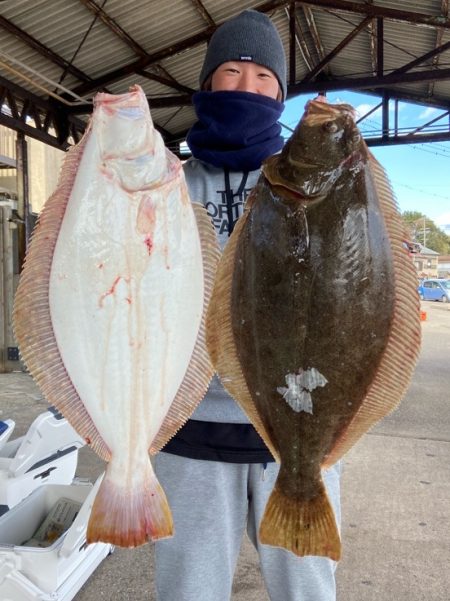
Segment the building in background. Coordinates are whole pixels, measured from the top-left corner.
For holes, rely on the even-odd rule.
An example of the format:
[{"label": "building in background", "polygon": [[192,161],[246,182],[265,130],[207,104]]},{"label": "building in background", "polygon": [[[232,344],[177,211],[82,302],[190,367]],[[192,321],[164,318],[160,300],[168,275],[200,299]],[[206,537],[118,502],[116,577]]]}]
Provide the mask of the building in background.
[{"label": "building in background", "polygon": [[[21,369],[17,344],[15,340],[12,325],[13,300],[19,277],[20,267],[24,257],[27,233],[31,232],[36,217],[42,209],[45,202],[56,187],[63,158],[65,153],[34,139],[26,138],[26,160],[23,164],[27,166],[25,177],[17,170],[16,151],[17,132],[0,125],[0,372]],[[24,193],[25,188],[29,194]],[[22,216],[26,214],[27,220]],[[27,210],[23,211],[26,204]]]},{"label": "building in background", "polygon": [[420,251],[411,254],[419,278],[434,278],[438,277],[438,265],[439,253],[420,244]]},{"label": "building in background", "polygon": [[[40,141],[26,137],[28,153],[28,176],[29,202],[32,213],[39,214],[45,202],[55,188],[57,183],[61,166],[65,153]],[[17,194],[16,163],[16,132],[0,125],[0,190],[5,194],[9,193],[13,196]]]},{"label": "building in background", "polygon": [[443,278],[450,278],[450,255],[441,255],[438,259],[438,277]]}]

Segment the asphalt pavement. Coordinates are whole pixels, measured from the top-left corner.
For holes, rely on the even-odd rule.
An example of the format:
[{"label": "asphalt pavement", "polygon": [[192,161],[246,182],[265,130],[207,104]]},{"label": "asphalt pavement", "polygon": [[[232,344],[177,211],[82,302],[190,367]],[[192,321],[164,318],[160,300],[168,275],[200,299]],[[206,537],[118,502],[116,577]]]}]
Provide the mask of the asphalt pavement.
[{"label": "asphalt pavement", "polygon": [[[342,480],[342,529],[343,557],[337,569],[338,601],[448,601],[450,597],[450,408],[450,304],[423,302],[422,306],[427,318],[422,324],[423,340],[421,354],[409,391],[399,408],[364,436],[345,457]],[[149,544],[137,549],[127,550],[117,548],[102,562],[75,596],[73,601],[154,601],[153,547]],[[28,374],[21,372],[0,374],[0,419],[10,418],[16,421],[15,437],[24,434],[35,417],[46,410],[47,405]],[[234,581],[232,601],[268,601],[258,566],[257,556],[249,541],[244,539]],[[103,462],[86,446],[79,453],[77,476],[94,481],[103,470]]]}]

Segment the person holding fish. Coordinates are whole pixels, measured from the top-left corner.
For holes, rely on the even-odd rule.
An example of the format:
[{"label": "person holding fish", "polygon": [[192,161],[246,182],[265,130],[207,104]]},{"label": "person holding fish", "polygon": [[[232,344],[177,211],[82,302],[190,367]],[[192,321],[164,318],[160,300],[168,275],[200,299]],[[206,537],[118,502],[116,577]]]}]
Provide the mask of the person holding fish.
[{"label": "person holding fish", "polygon": [[[154,459],[157,476],[167,495],[174,519],[175,533],[173,538],[156,541],[156,587],[158,601],[225,601],[230,599],[235,568],[245,530],[258,553],[262,575],[271,601],[332,601],[336,599],[335,574],[336,562],[328,558],[311,555],[300,557],[282,548],[261,543],[257,534],[264,510],[278,474],[279,466],[246,415],[215,376],[204,399],[184,426]],[[200,75],[200,90],[192,97],[198,119],[186,138],[193,155],[186,163],[184,168],[191,199],[204,204],[215,227],[220,244],[224,247],[244,209],[246,200],[259,177],[262,162],[282,149],[284,143],[279,122],[286,96],[286,61],[283,46],[276,28],[267,16],[254,10],[246,10],[219,27],[211,38]],[[324,472],[324,481],[338,524],[340,516],[339,487],[339,463]]]}]

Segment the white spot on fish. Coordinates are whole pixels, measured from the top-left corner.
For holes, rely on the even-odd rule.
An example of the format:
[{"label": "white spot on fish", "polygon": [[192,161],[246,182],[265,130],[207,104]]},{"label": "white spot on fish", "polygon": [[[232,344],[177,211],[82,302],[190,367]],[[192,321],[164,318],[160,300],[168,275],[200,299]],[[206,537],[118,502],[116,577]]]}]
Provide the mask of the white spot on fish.
[{"label": "white spot on fish", "polygon": [[304,370],[300,368],[298,374],[287,374],[285,377],[287,387],[277,387],[277,392],[279,392],[294,411],[297,412],[303,411],[312,414],[313,410],[312,398],[310,392],[316,388],[325,386],[328,382],[326,378],[315,368],[311,368]]}]

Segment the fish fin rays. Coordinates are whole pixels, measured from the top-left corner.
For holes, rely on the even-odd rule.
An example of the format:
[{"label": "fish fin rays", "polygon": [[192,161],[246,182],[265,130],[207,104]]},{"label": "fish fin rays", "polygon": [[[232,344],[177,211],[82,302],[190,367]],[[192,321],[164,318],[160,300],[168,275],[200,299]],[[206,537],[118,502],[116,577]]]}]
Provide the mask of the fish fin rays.
[{"label": "fish fin rays", "polygon": [[13,315],[14,329],[24,363],[38,385],[48,403],[55,406],[103,460],[109,461],[110,451],[98,431],[83,404],[66,370],[59,351],[51,319],[49,300],[49,283],[53,254],[67,202],[71,192],[89,131],[89,127],[79,144],[68,151],[56,190],[46,203],[33,234],[15,298]]},{"label": "fish fin rays", "polygon": [[357,441],[360,437],[378,421],[390,413],[396,408],[407,391],[420,350],[421,335],[420,312],[420,303],[417,291],[417,274],[412,261],[403,245],[404,238],[404,226],[397,209],[395,198],[383,168],[372,156],[369,162],[374,182],[388,232],[393,260],[395,283],[394,309],[388,341],[373,381],[360,408],[346,429],[336,441],[333,447],[326,457],[322,467],[326,469],[339,460]]},{"label": "fish fin rays", "polygon": [[248,216],[247,211],[238,221],[229,240],[219,263],[215,284],[207,316],[207,343],[211,359],[224,387],[242,408],[254,426],[275,459],[279,461],[278,453],[269,433],[266,429],[257,411],[253,401],[240,365],[233,336],[231,314],[231,297],[233,273],[237,243]]},{"label": "fish fin rays", "polygon": [[167,443],[189,418],[199,402],[203,399],[213,374],[213,369],[206,345],[206,313],[211,296],[220,253],[214,229],[211,220],[203,206],[198,203],[192,203],[200,237],[203,261],[204,283],[204,304],[201,322],[194,349],[185,375],[172,404],[150,448],[150,452],[154,454],[163,448]]},{"label": "fish fin rays", "polygon": [[142,545],[149,541],[168,537],[173,535],[173,523],[171,513],[166,496],[153,471],[150,461],[148,461],[138,485],[130,488],[130,480],[122,479],[119,487],[116,479],[111,478],[109,464],[102,482],[94,500],[87,528],[87,543],[102,542],[109,543],[117,546],[130,548]]},{"label": "fish fin rays", "polygon": [[285,548],[298,556],[324,556],[339,562],[341,554],[341,543],[333,509],[322,481],[319,494],[315,497],[306,501],[284,496],[276,484],[268,500],[259,530],[259,539],[262,544]]}]

